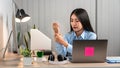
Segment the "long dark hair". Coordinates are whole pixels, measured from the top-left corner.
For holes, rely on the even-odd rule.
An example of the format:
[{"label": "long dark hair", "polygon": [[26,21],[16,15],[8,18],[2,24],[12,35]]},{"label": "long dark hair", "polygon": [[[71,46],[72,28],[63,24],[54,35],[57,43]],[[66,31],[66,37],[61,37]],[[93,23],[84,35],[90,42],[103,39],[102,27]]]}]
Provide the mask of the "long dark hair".
[{"label": "long dark hair", "polygon": [[[70,16],[70,19],[72,15],[75,14],[76,15],[78,19],[81,23],[83,27],[83,29],[89,31],[94,32],[92,27],[90,23],[89,17],[85,9],[80,8],[76,8],[78,9],[73,10]],[[71,31],[73,31],[72,26],[70,24]]]}]

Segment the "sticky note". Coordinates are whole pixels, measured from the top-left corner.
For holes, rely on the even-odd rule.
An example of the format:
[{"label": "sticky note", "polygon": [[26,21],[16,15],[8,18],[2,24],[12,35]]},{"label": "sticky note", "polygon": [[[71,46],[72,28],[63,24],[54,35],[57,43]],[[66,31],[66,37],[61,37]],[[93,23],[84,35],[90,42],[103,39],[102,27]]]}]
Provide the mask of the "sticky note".
[{"label": "sticky note", "polygon": [[85,56],[94,56],[94,47],[88,46],[86,46],[85,49]]}]

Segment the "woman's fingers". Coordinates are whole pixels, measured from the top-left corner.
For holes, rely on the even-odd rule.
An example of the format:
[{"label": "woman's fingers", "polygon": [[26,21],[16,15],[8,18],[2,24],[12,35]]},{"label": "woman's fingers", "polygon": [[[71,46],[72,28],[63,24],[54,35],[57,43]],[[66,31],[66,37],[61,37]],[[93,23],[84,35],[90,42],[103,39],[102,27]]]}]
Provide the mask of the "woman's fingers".
[{"label": "woman's fingers", "polygon": [[54,33],[59,33],[60,29],[59,31],[59,26],[57,22],[55,22],[54,24],[53,22],[53,27]]}]

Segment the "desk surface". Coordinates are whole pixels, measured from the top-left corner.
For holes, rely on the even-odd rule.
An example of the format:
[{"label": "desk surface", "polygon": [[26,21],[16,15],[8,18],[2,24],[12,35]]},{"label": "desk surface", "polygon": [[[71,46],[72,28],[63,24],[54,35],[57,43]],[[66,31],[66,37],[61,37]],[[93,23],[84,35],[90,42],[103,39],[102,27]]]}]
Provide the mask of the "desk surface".
[{"label": "desk surface", "polygon": [[[47,67],[57,67],[57,68],[60,67],[61,68],[62,67],[62,68],[79,67],[79,68],[81,67],[82,68],[82,67],[91,68],[91,67],[103,67],[103,68],[109,68],[109,67],[112,67],[115,68],[115,67],[120,67],[120,64],[108,64],[108,63],[68,63],[63,65],[61,64],[54,65],[47,62],[39,62],[37,63],[36,62],[33,64],[32,65],[23,65],[23,62],[20,59],[21,57],[17,57],[18,55],[14,55],[14,57],[11,57],[11,56],[13,56],[13,55],[9,55],[8,57],[7,56],[5,60],[3,60],[2,59],[0,60],[0,67],[4,68],[4,67],[7,68],[8,67],[9,68],[9,67],[16,68],[16,67],[22,68],[23,66],[24,68],[28,68],[29,67],[30,68],[30,67],[33,68],[33,67],[46,67],[47,68]],[[10,57],[8,58],[8,57]]]}]

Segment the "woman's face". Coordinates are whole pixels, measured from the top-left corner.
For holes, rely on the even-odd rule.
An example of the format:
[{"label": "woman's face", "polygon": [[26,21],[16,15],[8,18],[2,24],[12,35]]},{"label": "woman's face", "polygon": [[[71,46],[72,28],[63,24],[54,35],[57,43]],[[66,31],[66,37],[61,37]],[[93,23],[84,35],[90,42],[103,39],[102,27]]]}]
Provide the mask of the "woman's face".
[{"label": "woman's face", "polygon": [[82,30],[83,28],[82,24],[81,23],[78,19],[75,14],[73,14],[70,19],[71,25],[73,29],[73,31],[78,32]]}]

